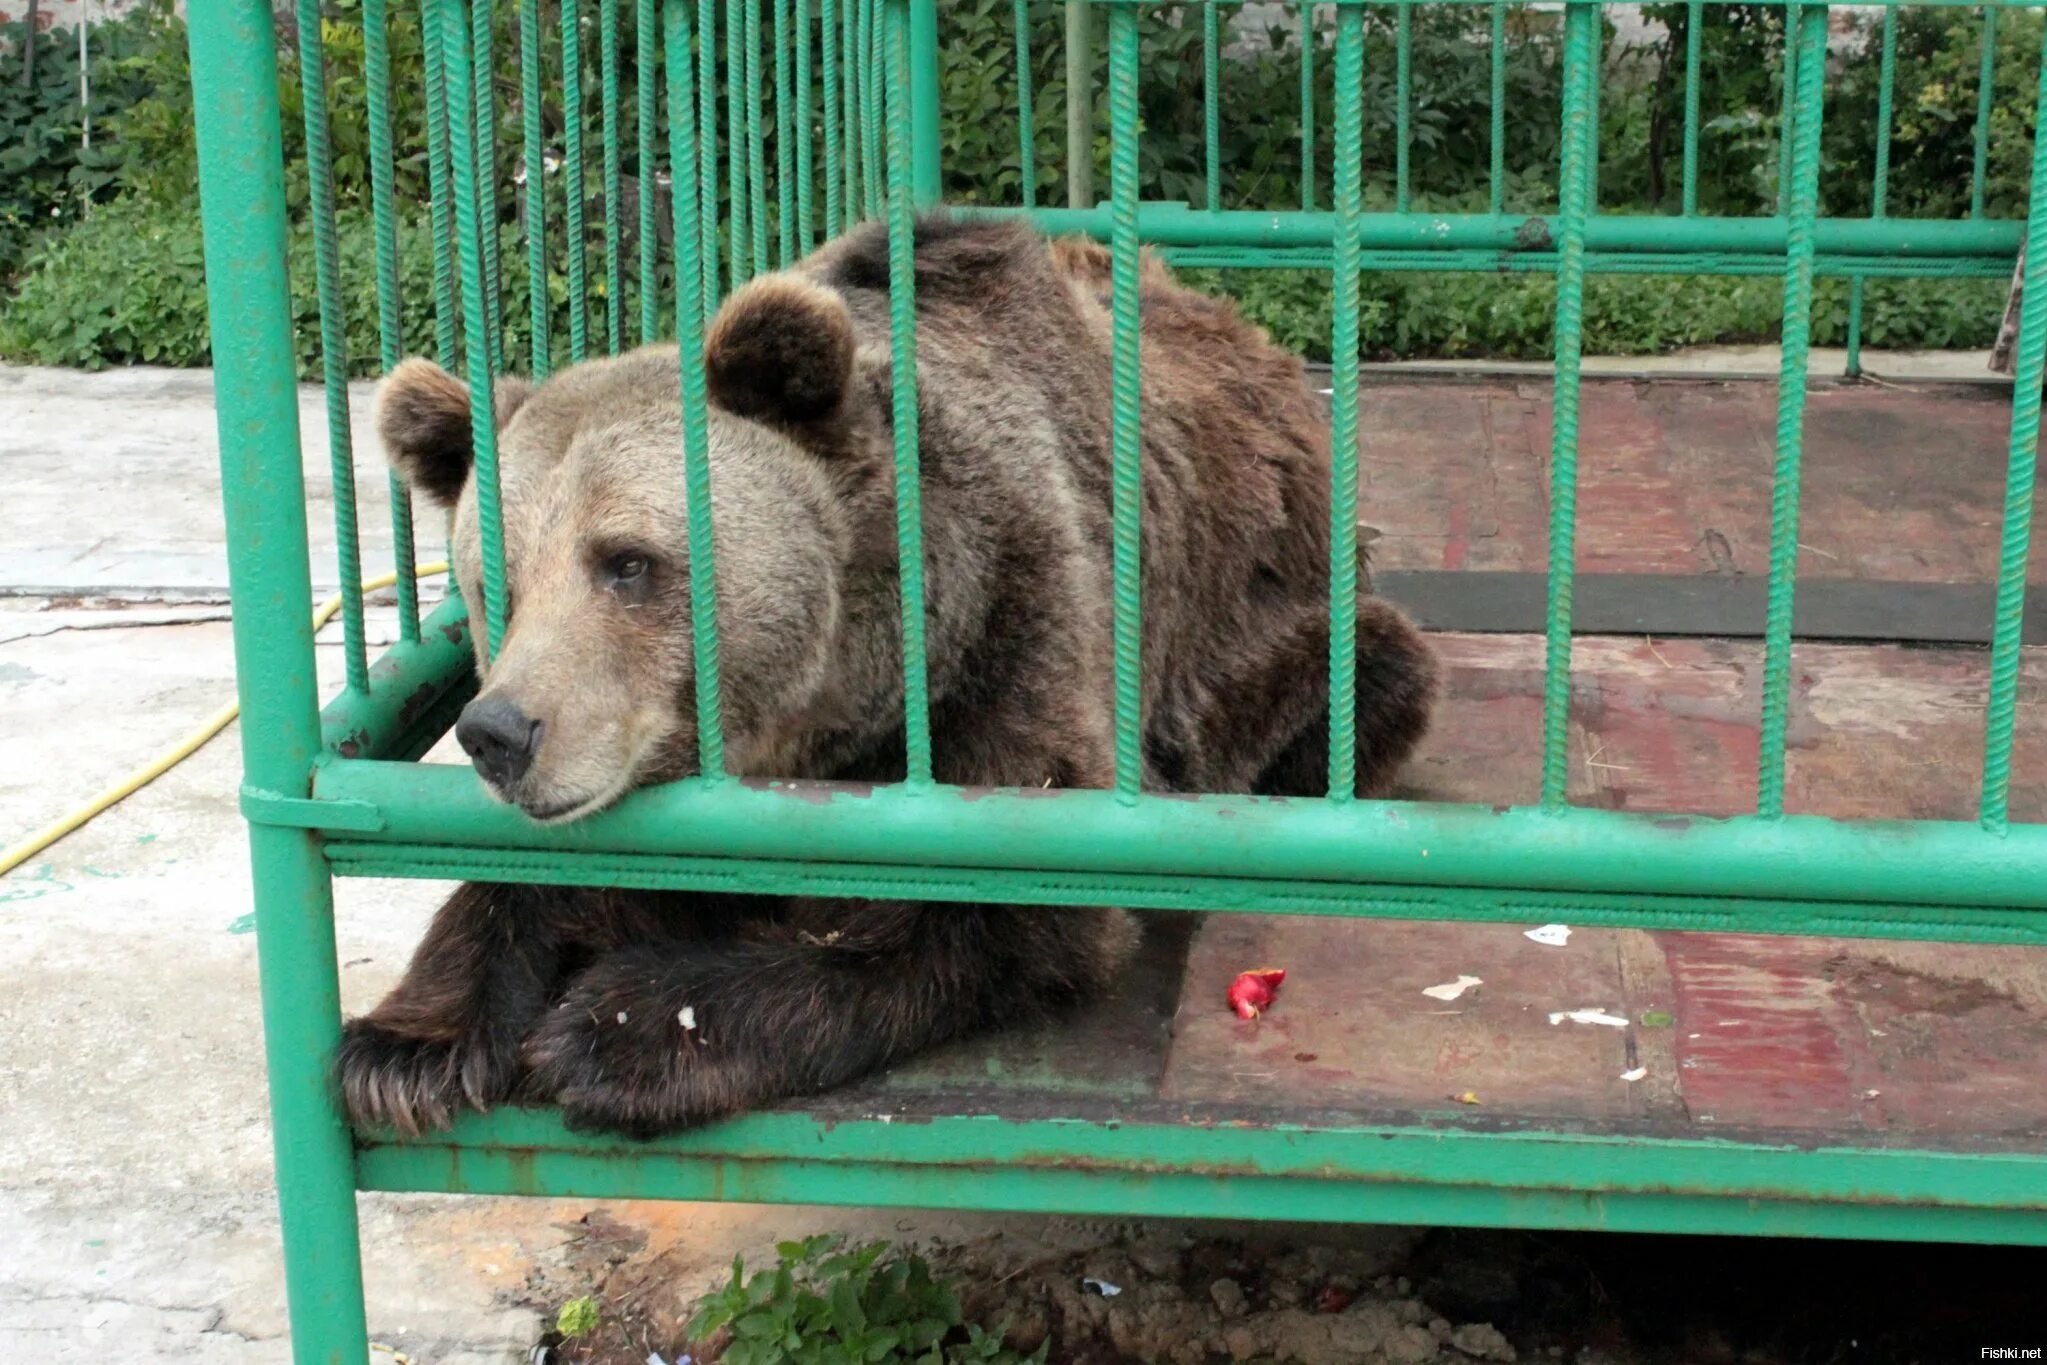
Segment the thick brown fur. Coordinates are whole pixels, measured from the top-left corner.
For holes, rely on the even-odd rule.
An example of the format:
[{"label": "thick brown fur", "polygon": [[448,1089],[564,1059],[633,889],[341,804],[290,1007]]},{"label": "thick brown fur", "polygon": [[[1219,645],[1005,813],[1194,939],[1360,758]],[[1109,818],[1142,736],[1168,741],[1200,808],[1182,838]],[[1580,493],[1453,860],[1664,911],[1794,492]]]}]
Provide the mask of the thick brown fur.
[{"label": "thick brown fur", "polygon": [[[355,1118],[415,1131],[518,1095],[559,1101],[571,1124],[649,1135],[842,1082],[956,1034],[1056,1008],[1103,990],[1137,942],[1122,910],[736,898],[470,885],[443,907],[402,984],[374,1013],[349,1023],[337,1070]],[[1048,243],[1025,228],[939,219],[917,228],[918,378],[934,768],[940,781],[969,785],[1103,787],[1112,781],[1108,255],[1089,242]],[[903,776],[885,233],[870,225],[728,300],[706,338],[728,761],[741,774],[883,781]],[[1142,265],[1145,782],[1154,789],[1308,795],[1326,783],[1330,435],[1298,363],[1224,302],[1185,289],[1149,256]],[[498,414],[511,622],[479,697],[531,721],[532,761],[495,787],[538,819],[573,819],[633,787],[694,772],[696,744],[673,347],[574,367]],[[457,513],[456,559],[466,596],[480,600],[474,489],[468,485],[466,394],[437,368],[410,361],[386,384],[381,427],[395,464]],[[1365,599],[1358,618],[1359,790],[1381,791],[1427,728],[1436,670],[1420,634],[1391,607]]]}]

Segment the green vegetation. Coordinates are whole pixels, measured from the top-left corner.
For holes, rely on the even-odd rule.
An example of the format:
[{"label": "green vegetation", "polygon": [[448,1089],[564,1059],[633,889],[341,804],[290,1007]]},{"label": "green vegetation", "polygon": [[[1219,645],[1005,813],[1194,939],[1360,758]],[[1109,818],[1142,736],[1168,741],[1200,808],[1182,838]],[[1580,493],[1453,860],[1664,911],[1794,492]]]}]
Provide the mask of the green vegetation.
[{"label": "green vegetation", "polygon": [[[203,364],[208,359],[184,29],[166,0],[92,28],[93,145],[81,147],[75,36],[58,31],[39,42],[36,84],[22,87],[10,60],[0,71],[0,358],[56,365]],[[1974,9],[1900,10],[1888,211],[1902,217],[1969,213],[1982,25]],[[1782,10],[1737,4],[1709,7],[1702,62],[1699,209],[1708,214],[1768,213],[1776,192]],[[1456,5],[1413,12],[1412,203],[1421,210],[1484,211],[1492,156],[1488,9]],[[1365,280],[1361,348],[1370,358],[1547,355],[1553,285],[1542,275],[1370,273]],[[960,202],[1015,203],[1021,199],[1010,0],[952,0],[944,7],[942,141],[948,196]],[[1680,205],[1686,5],[1648,6],[1670,31],[1645,45],[1608,44],[1602,116],[1600,201],[1606,212],[1675,212]],[[1587,293],[1587,347],[1619,355],[1774,336],[1779,284],[1771,278],[1595,276]],[[1299,43],[1278,34],[1224,64],[1223,203],[1236,207],[1287,207],[1300,202]],[[351,372],[377,370],[361,0],[329,0],[324,30]],[[1205,202],[1200,27],[1165,12],[1146,27],[1142,89],[1145,195]],[[1559,93],[1558,14],[1516,7],[1509,15],[1504,207],[1516,213],[1552,210]],[[433,295],[417,7],[391,7],[404,349],[431,351]],[[1996,281],[1880,281],[1866,285],[1864,339],[1874,347],[1988,345],[2004,287]],[[2002,13],[1983,208],[1994,217],[2024,214],[2040,14]],[[1835,55],[1823,147],[1823,205],[1829,214],[1868,213],[1877,121],[1877,46],[1873,39]],[[529,352],[520,214],[515,6],[499,6],[499,218],[506,291],[504,353],[516,363]],[[1330,305],[1326,275],[1289,271],[1191,271],[1198,284],[1231,292],[1286,345],[1326,359]],[[279,35],[301,372],[313,373],[316,318],[294,34]],[[1063,203],[1064,74],[1059,6],[1040,0],[1031,10],[1039,202]],[[1390,9],[1369,16],[1364,125],[1368,203],[1390,207],[1394,192],[1394,39]],[[605,309],[593,31],[585,39],[592,338],[601,336]],[[549,220],[553,351],[565,360],[569,306],[558,190]],[[1317,198],[1327,204],[1333,66],[1325,43],[1317,63]],[[1823,280],[1816,300],[1815,343],[1838,343],[1845,334],[1847,282]],[[624,100],[626,200],[638,183],[633,99]],[[550,150],[562,146],[558,81],[541,113]],[[559,68],[559,9],[543,0],[549,69]],[[621,65],[629,89],[638,65],[629,23]],[[1106,183],[1106,136],[1096,144],[1097,183]],[[21,49],[17,24],[0,48]]]},{"label": "green vegetation", "polygon": [[701,1302],[687,1329],[692,1341],[729,1333],[729,1343],[718,1358],[725,1365],[965,1365],[1039,1365],[1046,1348],[1027,1358],[1003,1346],[1003,1332],[964,1322],[956,1292],[935,1278],[923,1258],[892,1253],[883,1242],[845,1250],[835,1238],[824,1236],[779,1245],[777,1268],[747,1275],[743,1262],[735,1258],[730,1283]]}]

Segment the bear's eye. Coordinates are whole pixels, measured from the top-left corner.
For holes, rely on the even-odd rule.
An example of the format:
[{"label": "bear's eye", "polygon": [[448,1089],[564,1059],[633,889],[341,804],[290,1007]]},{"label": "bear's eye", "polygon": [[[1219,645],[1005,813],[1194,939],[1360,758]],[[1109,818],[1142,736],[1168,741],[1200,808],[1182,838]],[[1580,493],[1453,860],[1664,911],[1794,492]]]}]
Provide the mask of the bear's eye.
[{"label": "bear's eye", "polygon": [[607,574],[617,586],[626,586],[636,584],[645,578],[652,568],[647,556],[627,553],[614,556],[606,565]]}]

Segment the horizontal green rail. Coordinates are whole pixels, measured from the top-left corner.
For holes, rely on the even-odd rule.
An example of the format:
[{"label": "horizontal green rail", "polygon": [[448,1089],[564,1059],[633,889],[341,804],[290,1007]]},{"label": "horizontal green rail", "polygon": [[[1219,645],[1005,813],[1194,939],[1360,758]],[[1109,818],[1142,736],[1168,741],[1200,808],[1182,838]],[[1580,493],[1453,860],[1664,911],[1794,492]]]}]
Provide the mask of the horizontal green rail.
[{"label": "horizontal green rail", "polygon": [[471,772],[453,766],[343,760],[326,763],[315,776],[315,797],[333,810],[303,817],[361,840],[519,849],[847,862],[893,866],[1257,878],[1301,882],[1514,888],[1623,894],[1751,897],[1958,907],[2047,908],[2047,825],[2014,825],[2001,835],[1967,822],[1833,821],[1813,816],[1702,818],[1575,809],[1564,812],[1435,803],[1151,795],[1130,803],[1104,791],[1025,792],[794,782],[691,780],[634,793],[612,810],[568,824],[540,826],[485,794]]},{"label": "horizontal green rail", "polygon": [[[2001,260],[2008,271],[2016,256],[2025,225],[2017,221],[1822,218],[1814,226],[1818,252],[1918,259],[1966,257]],[[1780,272],[1791,235],[1787,218],[1688,218],[1680,216],[1609,215],[1587,218],[1586,249],[1601,252],[1742,254],[1773,257]],[[1336,238],[1337,216],[1331,212],[1223,210],[1215,213],[1181,204],[1150,201],[1138,206],[1138,232],[1147,244],[1184,247],[1328,247]],[[1360,239],[1365,250],[1481,250],[1498,253],[1550,251],[1561,237],[1561,222],[1555,216],[1362,213],[1357,216]],[[1086,235],[1109,240],[1112,224],[1109,209],[1017,209],[962,206],[955,211],[964,216],[1007,217],[1022,214],[1050,235]]]},{"label": "horizontal green rail", "polygon": [[761,1113],[646,1144],[568,1133],[551,1112],[511,1109],[460,1119],[450,1133],[420,1143],[367,1134],[357,1160],[363,1189],[561,1196],[931,1206],[1156,1215],[1342,1221],[2047,1243],[2047,1156],[2030,1152],[1828,1146],[1533,1131],[1481,1131],[1444,1120],[1427,1126],[1338,1124],[1325,1128],[1263,1125],[1224,1113],[1193,1124],[1112,1116],[1017,1121],[974,1114],[971,1097],[945,1097],[968,1113],[892,1123],[890,1115]]}]

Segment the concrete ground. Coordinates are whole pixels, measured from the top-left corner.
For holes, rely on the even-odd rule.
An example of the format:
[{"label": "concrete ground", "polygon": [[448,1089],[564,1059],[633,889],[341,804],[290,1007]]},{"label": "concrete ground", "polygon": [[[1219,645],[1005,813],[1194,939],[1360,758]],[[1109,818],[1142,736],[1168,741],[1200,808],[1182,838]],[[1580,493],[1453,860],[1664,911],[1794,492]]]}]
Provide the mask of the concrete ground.
[{"label": "concrete ground", "polygon": [[[234,806],[240,738],[232,728],[189,761],[0,882],[0,1244],[0,1362],[175,1360],[239,1365],[285,1359],[285,1330],[242,823]],[[0,369],[0,842],[11,842],[155,755],[233,695],[210,382],[204,373],[143,370],[96,375]],[[891,1238],[1004,1236],[1072,1245],[1099,1234],[1086,1223],[873,1212],[372,1196],[361,1199],[373,1338],[425,1365],[504,1365],[525,1359],[547,1306],[570,1294],[611,1228],[630,1225],[624,1256],[659,1257],[679,1287],[717,1279],[736,1251],[758,1256],[776,1240],[826,1228]],[[337,887],[345,1005],[364,1009],[392,982],[445,885],[347,880]],[[319,591],[334,583],[324,422],[317,393],[302,397]],[[1895,383],[1938,376],[1958,362],[1868,355],[1868,368]],[[364,563],[373,572],[391,563],[381,505],[365,504]],[[1774,372],[1773,352],[1708,356],[1703,369]],[[372,441],[356,438],[363,487],[382,486]],[[323,674],[339,675],[333,630],[322,648]],[[372,613],[373,638],[389,631],[389,608]]]}]

